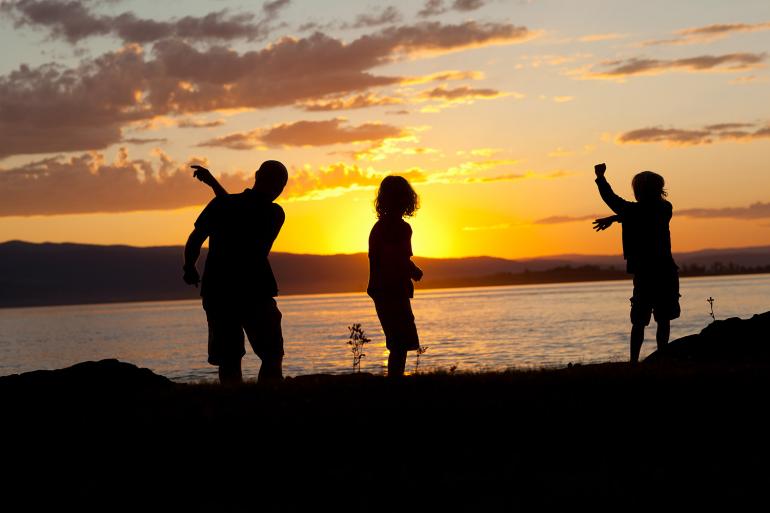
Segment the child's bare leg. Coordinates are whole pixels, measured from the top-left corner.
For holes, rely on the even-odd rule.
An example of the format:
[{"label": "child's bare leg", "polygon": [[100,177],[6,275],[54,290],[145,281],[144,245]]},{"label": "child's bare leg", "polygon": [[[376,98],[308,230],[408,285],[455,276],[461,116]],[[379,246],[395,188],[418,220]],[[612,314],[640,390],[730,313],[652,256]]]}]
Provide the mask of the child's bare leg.
[{"label": "child's bare leg", "polygon": [[407,351],[397,350],[392,350],[389,352],[388,363],[388,376],[394,378],[403,376],[405,368],[407,356]]},{"label": "child's bare leg", "polygon": [[669,340],[670,336],[670,320],[660,320],[657,324],[657,331],[656,336],[657,346],[659,350],[663,349],[667,344]]},{"label": "child's bare leg", "polygon": [[630,359],[631,363],[638,363],[641,348],[644,338],[644,332],[645,326],[641,324],[633,324],[631,333],[630,342]]},{"label": "child's bare leg", "polygon": [[237,385],[242,383],[242,378],[241,361],[239,358],[237,361],[225,363],[219,366],[219,377],[221,385]]}]

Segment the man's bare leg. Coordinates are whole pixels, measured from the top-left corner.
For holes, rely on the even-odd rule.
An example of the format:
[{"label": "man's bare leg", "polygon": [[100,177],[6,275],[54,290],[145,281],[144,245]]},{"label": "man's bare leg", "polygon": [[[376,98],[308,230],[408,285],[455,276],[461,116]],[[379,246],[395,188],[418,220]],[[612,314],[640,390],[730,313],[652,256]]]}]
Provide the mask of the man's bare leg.
[{"label": "man's bare leg", "polygon": [[662,320],[657,322],[657,331],[656,336],[657,346],[658,350],[662,350],[667,344],[669,340],[670,336],[670,320]]},{"label": "man's bare leg", "polygon": [[241,361],[240,359],[236,362],[227,363],[219,366],[219,377],[221,385],[238,385],[243,383],[242,376]]},{"label": "man's bare leg", "polygon": [[632,328],[630,340],[630,363],[638,363],[641,347],[643,343],[645,326],[640,324],[633,324]]}]

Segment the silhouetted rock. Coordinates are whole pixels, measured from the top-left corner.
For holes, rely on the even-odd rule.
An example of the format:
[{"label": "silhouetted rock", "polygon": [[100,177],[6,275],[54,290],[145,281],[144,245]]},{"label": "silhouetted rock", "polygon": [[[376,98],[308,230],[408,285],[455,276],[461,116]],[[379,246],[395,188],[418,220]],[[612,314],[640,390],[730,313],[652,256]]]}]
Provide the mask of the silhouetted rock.
[{"label": "silhouetted rock", "polygon": [[173,386],[172,382],[165,377],[155,374],[151,370],[113,359],[83,362],[67,368],[54,370],[40,370],[26,373],[0,377],[0,391],[17,390],[46,389],[52,391],[60,391],[64,389],[90,389],[106,392],[121,390],[143,390]]},{"label": "silhouetted rock", "polygon": [[696,335],[690,335],[676,340],[667,345],[665,349],[656,351],[647,357],[646,362],[653,362],[679,360],[710,362],[737,362],[770,361],[770,341],[768,337],[770,330],[770,312],[755,315],[749,319],[731,318],[713,322]]}]

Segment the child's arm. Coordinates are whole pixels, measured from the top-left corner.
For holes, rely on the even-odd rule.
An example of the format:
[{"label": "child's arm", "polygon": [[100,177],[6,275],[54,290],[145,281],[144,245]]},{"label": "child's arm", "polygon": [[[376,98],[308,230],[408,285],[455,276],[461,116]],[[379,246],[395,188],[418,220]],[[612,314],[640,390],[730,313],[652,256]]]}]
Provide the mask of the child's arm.
[{"label": "child's arm", "polygon": [[189,167],[195,169],[193,176],[209,186],[213,189],[215,196],[224,196],[228,194],[226,190],[213,176],[209,170],[202,166],[198,165],[192,165]]},{"label": "child's arm", "polygon": [[409,259],[410,269],[410,277],[415,281],[420,281],[423,275],[423,274],[422,270],[418,267],[410,260]]},{"label": "child's arm", "polygon": [[600,194],[603,200],[613,212],[622,216],[632,204],[624,199],[615,194],[605,177],[606,167],[605,163],[595,165],[596,183],[599,189]]},{"label": "child's arm", "polygon": [[611,226],[615,222],[622,222],[622,218],[618,215],[615,215],[604,218],[597,219],[593,222],[594,228],[597,232],[605,230]]}]

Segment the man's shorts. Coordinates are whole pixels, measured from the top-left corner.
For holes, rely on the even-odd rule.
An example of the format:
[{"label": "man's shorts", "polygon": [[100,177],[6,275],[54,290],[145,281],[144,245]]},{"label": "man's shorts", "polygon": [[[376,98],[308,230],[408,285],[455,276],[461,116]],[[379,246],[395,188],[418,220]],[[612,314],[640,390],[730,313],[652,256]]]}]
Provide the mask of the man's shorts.
[{"label": "man's shorts", "polygon": [[391,351],[400,351],[417,350],[420,346],[414,316],[411,307],[410,299],[408,298],[379,298],[374,300],[376,311],[386,337],[386,347]]},{"label": "man's shorts", "polygon": [[680,296],[678,271],[675,269],[671,271],[648,273],[639,273],[634,275],[634,289],[631,301],[631,324],[645,326],[649,325],[653,313],[656,322],[673,320],[679,317],[681,312],[679,301]]},{"label": "man's shorts", "polygon": [[281,325],[282,316],[274,298],[267,298],[235,303],[224,301],[214,301],[207,298],[203,298],[203,306],[206,312],[208,324],[208,362],[213,365],[220,365],[239,361],[245,355],[244,338],[244,331],[255,354],[262,360],[280,358],[284,355]]}]

